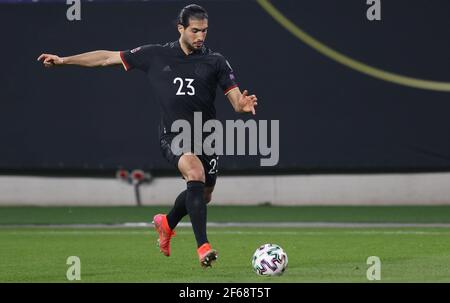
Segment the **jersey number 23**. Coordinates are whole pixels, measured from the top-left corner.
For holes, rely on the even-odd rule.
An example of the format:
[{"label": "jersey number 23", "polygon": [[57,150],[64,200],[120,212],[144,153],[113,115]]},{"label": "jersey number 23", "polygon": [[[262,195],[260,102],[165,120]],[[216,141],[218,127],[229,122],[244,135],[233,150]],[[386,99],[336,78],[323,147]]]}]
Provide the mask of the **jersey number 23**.
[{"label": "jersey number 23", "polygon": [[183,79],[179,77],[177,77],[173,80],[173,84],[178,84],[179,86],[176,95],[195,95],[195,89],[192,85],[194,79],[188,78]]}]

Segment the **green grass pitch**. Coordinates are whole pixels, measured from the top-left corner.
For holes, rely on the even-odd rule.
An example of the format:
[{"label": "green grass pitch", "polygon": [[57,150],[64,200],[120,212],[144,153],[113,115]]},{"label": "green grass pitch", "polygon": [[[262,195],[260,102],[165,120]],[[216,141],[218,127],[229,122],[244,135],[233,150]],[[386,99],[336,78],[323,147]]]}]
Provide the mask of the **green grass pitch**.
[{"label": "green grass pitch", "polygon": [[[81,282],[318,282],[367,282],[366,272],[369,267],[366,263],[368,256],[378,256],[381,260],[381,282],[450,282],[450,227],[342,228],[219,227],[208,229],[210,241],[219,252],[219,259],[212,268],[202,269],[197,260],[194,237],[190,227],[177,228],[177,235],[173,240],[171,257],[163,257],[156,246],[156,233],[150,228],[83,228],[39,226],[33,227],[10,226],[13,224],[54,224],[140,222],[157,212],[168,210],[163,207],[146,207],[142,208],[0,208],[0,282],[67,282],[66,273],[69,267],[66,263],[68,256],[78,256],[81,261]],[[434,207],[243,207],[210,207],[209,220],[216,222],[234,222],[363,222],[448,223],[450,207]],[[263,243],[276,243],[284,248],[289,258],[288,270],[281,277],[260,277],[251,271],[251,257],[256,248]],[[119,213],[124,214],[121,221]]]}]

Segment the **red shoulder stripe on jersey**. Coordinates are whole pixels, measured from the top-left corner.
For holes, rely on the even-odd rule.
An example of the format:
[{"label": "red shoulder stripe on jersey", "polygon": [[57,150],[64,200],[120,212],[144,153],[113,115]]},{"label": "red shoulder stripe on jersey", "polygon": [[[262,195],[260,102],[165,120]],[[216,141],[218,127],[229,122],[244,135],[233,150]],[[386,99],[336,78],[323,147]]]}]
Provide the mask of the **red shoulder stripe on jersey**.
[{"label": "red shoulder stripe on jersey", "polygon": [[122,61],[123,65],[124,66],[126,71],[130,70],[130,66],[129,65],[126,61],[123,55],[123,54],[122,50],[120,53],[120,57]]},{"label": "red shoulder stripe on jersey", "polygon": [[233,89],[238,87],[238,85],[234,85],[230,87],[225,90],[224,93],[225,95],[230,91]]}]

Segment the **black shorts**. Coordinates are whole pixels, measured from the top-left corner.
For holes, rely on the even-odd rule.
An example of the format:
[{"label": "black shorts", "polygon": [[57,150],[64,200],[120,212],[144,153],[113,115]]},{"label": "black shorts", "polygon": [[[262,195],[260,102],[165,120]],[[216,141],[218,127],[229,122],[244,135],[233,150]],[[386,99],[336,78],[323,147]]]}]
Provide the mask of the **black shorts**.
[{"label": "black shorts", "polygon": [[[202,162],[205,174],[205,187],[211,187],[215,186],[217,177],[218,169],[218,162],[219,156],[215,155],[210,155],[212,156],[202,154],[197,156]],[[172,153],[171,147],[171,143],[174,136],[172,135],[167,135],[160,138],[160,145],[162,154],[164,158],[178,170],[178,164],[179,160],[182,155],[176,155]]]}]

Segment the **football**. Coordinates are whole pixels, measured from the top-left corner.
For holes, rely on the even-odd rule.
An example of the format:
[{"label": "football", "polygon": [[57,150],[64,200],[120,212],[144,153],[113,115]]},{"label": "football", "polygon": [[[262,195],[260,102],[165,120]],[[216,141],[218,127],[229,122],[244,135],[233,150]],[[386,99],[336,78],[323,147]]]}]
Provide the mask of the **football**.
[{"label": "football", "polygon": [[264,244],[257,249],[254,253],[252,259],[252,266],[255,273],[262,276],[277,276],[282,275],[285,271],[287,267],[288,263],[288,258],[286,253],[279,245],[273,244]]}]

